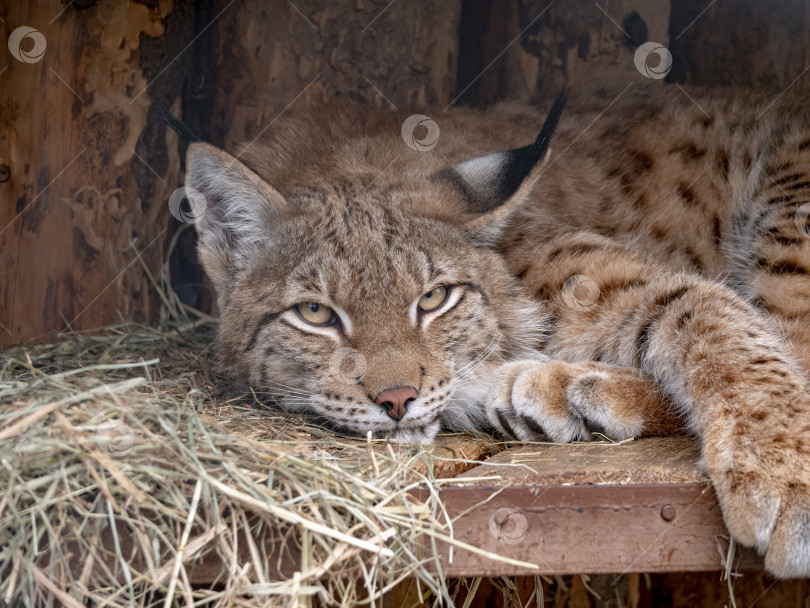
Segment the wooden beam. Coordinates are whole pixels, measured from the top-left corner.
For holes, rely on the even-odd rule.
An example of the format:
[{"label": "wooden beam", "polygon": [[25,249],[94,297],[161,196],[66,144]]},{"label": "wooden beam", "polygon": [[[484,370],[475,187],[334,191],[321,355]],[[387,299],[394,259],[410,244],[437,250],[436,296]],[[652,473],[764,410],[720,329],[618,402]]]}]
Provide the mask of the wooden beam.
[{"label": "wooden beam", "polygon": [[[454,518],[454,538],[484,551],[536,565],[537,569],[512,565],[455,547],[452,563],[447,542],[438,544],[443,572],[452,577],[554,574],[701,571],[723,570],[723,557],[728,548],[728,537],[712,486],[688,483],[681,484],[582,486],[528,486],[505,488],[488,487],[448,488],[441,495],[448,513]],[[736,568],[761,568],[760,562],[750,551],[737,551]]]},{"label": "wooden beam", "polygon": [[[441,496],[454,524],[454,538],[488,552],[539,566],[539,570],[508,565],[456,547],[451,563],[448,544],[439,544],[443,571],[453,577],[547,574],[705,571],[723,569],[723,557],[728,549],[728,536],[713,487],[698,466],[699,447],[690,437],[644,439],[620,444],[600,443],[522,445],[497,454],[483,464],[457,477],[471,483],[442,490]],[[735,567],[761,569],[761,562],[752,551],[738,549]]]},{"label": "wooden beam", "polygon": [[[485,552],[537,565],[538,569],[516,566],[454,546],[450,561],[450,543],[436,543],[442,571],[449,577],[500,576],[550,574],[705,571],[722,571],[728,548],[728,536],[713,487],[697,464],[700,449],[694,439],[685,437],[643,439],[625,443],[538,444],[517,446],[494,455],[483,463],[457,475],[459,485],[442,489],[440,495],[453,521],[453,538]],[[759,570],[763,564],[753,551],[736,547],[734,569]],[[192,577],[200,584],[218,570],[218,564],[208,563],[208,558],[197,564]],[[465,451],[464,445],[445,439],[437,453]],[[433,544],[426,538],[420,558],[433,558]],[[471,442],[466,452],[483,455],[480,443]],[[427,500],[428,490],[418,490],[412,493],[418,500]],[[291,559],[289,573],[282,566],[283,575],[291,575],[297,563]]]}]

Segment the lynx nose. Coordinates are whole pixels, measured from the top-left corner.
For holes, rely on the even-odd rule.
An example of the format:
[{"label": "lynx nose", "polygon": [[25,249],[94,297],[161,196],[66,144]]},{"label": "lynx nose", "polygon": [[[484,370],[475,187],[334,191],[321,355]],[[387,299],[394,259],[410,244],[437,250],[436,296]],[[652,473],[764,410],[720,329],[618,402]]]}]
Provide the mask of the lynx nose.
[{"label": "lynx nose", "polygon": [[396,421],[402,420],[406,413],[408,404],[418,397],[418,393],[413,387],[396,387],[398,388],[388,389],[383,391],[376,397],[376,403],[384,408],[389,417]]}]

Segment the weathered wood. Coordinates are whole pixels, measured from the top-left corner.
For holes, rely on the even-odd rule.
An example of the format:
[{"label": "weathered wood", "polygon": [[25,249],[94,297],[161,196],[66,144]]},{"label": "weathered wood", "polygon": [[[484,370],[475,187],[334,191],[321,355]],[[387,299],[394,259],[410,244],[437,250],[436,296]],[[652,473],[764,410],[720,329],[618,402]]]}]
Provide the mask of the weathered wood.
[{"label": "weathered wood", "polygon": [[554,97],[564,85],[579,87],[585,91],[600,86],[618,87],[646,80],[637,70],[633,61],[635,49],[631,42],[625,21],[635,10],[646,25],[649,39],[667,46],[670,1],[610,0],[595,3],[589,0],[555,3],[544,0],[518,0],[514,2],[500,2],[489,0],[472,0],[466,4],[459,53],[458,103],[485,106],[503,100],[541,101]]},{"label": "weathered wood", "polygon": [[[444,574],[451,577],[504,576],[549,574],[708,571],[722,570],[728,549],[728,536],[712,485],[706,483],[694,463],[696,443],[685,438],[645,439],[622,445],[537,445],[509,450],[492,457],[491,461],[461,474],[458,483],[440,490],[444,506],[453,523],[453,537],[480,550],[538,566],[534,568],[506,563],[456,546],[450,561],[450,544],[439,542],[437,546]],[[222,569],[218,556],[209,554],[189,565],[190,580],[196,584],[211,584]],[[298,569],[301,557],[293,545],[286,544],[284,559],[270,561],[281,569],[268,575],[289,577]],[[751,551],[737,547],[733,569],[761,570],[761,560]],[[268,555],[279,555],[284,534],[271,530],[263,541]],[[414,547],[433,569],[431,542],[416,543]],[[250,561],[246,542],[238,542],[243,559]],[[428,490],[413,491],[416,500],[426,500]],[[623,458],[627,461],[626,477],[618,476]],[[470,444],[458,449],[475,452],[478,448]],[[125,546],[131,546],[122,528]]]},{"label": "weathered wood", "polygon": [[492,487],[515,486],[529,486],[578,485],[707,483],[708,479],[698,466],[699,447],[693,438],[686,437],[652,438],[621,443],[592,442],[588,443],[520,445],[495,455],[472,471],[459,475],[459,477],[491,478],[491,482],[476,481],[477,486],[485,484]]},{"label": "weathered wood", "polygon": [[806,73],[808,67],[807,60],[810,53],[810,4],[804,0],[783,0],[778,3],[760,2],[713,2],[709,0],[687,0],[672,3],[670,51],[673,57],[672,70],[669,75],[670,81],[712,86],[755,87],[771,91],[777,96],[789,88],[793,91],[810,90],[810,78]]},{"label": "weathered wood", "polygon": [[[29,26],[40,32],[47,46],[39,61],[27,64],[4,51],[0,72],[0,167],[8,167],[9,178],[0,185],[0,346],[44,333],[71,328],[87,328],[117,321],[119,312],[126,318],[145,320],[155,312],[157,300],[138,256],[155,273],[173,229],[167,205],[169,194],[179,185],[180,161],[176,137],[148,113],[150,101],[157,100],[180,113],[181,89],[193,55],[182,51],[194,36],[194,5],[163,0],[152,2],[78,3],[46,0],[6,3],[0,8],[5,38],[18,27]],[[31,50],[33,39],[22,40],[23,50]]]},{"label": "weathered wood", "polygon": [[[480,549],[539,566],[540,571],[508,565],[456,548],[453,563],[449,563],[449,547],[443,546],[443,568],[452,576],[598,573],[720,570],[728,536],[713,488],[697,465],[698,445],[689,437],[643,439],[626,443],[542,444],[516,447],[495,455],[479,467],[458,476],[471,482],[442,490],[442,497],[450,515],[462,514],[455,522],[456,538]],[[761,568],[760,560],[750,551],[738,550],[739,567]]]},{"label": "weathered wood", "polygon": [[[294,3],[278,0],[262,3],[239,0],[223,17],[218,25],[220,39],[216,102],[210,134],[215,141],[233,150],[236,143],[249,141],[271,125],[278,115],[305,101],[326,101],[335,96],[349,96],[380,106],[408,107],[448,102],[455,88],[458,33],[462,1],[454,0],[439,3],[426,0],[393,3],[387,0],[363,0],[354,3],[299,0]],[[219,0],[219,5],[226,6],[230,0]]]},{"label": "weathered wood", "polygon": [[[506,564],[456,547],[451,564],[447,545],[441,545],[442,570],[453,577],[549,574],[695,571],[722,570],[722,554],[728,546],[721,540],[727,535],[713,489],[700,483],[646,485],[483,487],[447,488],[441,494],[447,512],[454,518],[455,539],[495,554],[536,565],[537,569]],[[750,551],[740,549],[737,567],[760,568],[760,562]]]}]

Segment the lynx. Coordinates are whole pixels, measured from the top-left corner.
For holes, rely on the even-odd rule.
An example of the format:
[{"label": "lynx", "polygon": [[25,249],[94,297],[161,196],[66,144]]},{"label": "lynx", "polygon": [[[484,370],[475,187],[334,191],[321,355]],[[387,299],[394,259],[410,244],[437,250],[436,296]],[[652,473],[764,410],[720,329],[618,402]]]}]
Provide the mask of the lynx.
[{"label": "lynx", "polygon": [[559,442],[590,440],[596,431],[615,439],[680,432],[694,433],[701,441],[702,461],[716,488],[728,528],[736,540],[765,554],[767,569],[781,577],[810,576],[810,227],[810,119],[801,104],[737,93],[689,94],[662,88],[613,96],[603,92],[573,99],[564,113],[561,96],[545,119],[530,105],[503,104],[490,109],[423,110],[412,133],[412,114],[339,102],[283,117],[236,158],[206,143],[192,143],[187,157],[187,187],[205,197],[206,207],[197,224],[200,259],[215,287],[221,319],[218,342],[221,362],[262,396],[288,410],[314,416],[339,431],[406,442],[430,442],[440,428],[490,430],[518,440],[550,439]]}]

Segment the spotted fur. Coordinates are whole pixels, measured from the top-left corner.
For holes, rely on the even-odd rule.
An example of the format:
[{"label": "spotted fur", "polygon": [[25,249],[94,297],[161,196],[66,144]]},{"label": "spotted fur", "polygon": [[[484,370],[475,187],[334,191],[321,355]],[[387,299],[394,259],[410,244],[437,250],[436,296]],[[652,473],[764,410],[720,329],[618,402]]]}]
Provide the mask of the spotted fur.
[{"label": "spotted fur", "polygon": [[[429,442],[442,425],[459,429],[490,429],[519,439],[588,440],[595,430],[617,438],[686,430],[700,437],[704,464],[715,485],[729,530],[739,542],[759,548],[771,572],[784,577],[810,575],[810,232],[810,119],[798,102],[736,94],[689,95],[661,90],[589,95],[576,101],[562,120],[550,156],[534,137],[544,120],[535,108],[505,104],[484,112],[465,109],[429,112],[442,131],[434,149],[422,152],[404,144],[400,128],[409,115],[338,103],[283,118],[236,159],[201,142],[190,146],[188,185],[205,195],[208,208],[198,223],[200,257],[216,288],[221,318],[219,345],[222,363],[256,390],[291,411],[311,414],[343,431],[411,442]],[[395,419],[380,404],[380,395],[402,386],[416,391],[403,418]],[[310,301],[334,310],[333,322],[315,326],[303,319],[296,306]],[[440,286],[449,286],[447,300],[434,311],[421,312],[419,297]]]}]

